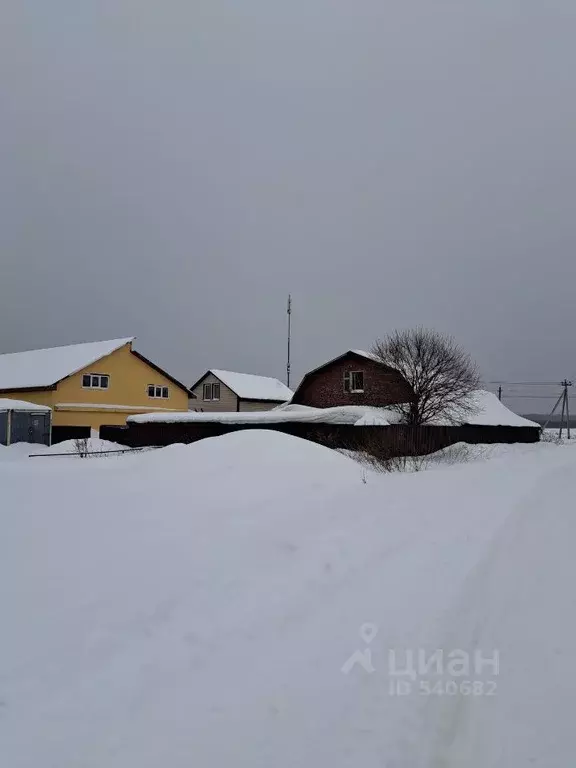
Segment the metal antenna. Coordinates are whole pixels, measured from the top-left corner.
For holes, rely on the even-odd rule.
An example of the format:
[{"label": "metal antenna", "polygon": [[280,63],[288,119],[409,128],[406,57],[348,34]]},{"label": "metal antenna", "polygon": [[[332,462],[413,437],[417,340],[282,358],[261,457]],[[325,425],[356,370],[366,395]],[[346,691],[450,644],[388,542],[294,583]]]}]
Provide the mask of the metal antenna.
[{"label": "metal antenna", "polygon": [[286,374],[287,386],[290,387],[291,358],[291,321],[292,305],[291,296],[289,293],[288,298],[287,306],[288,324],[287,347],[287,357]]}]

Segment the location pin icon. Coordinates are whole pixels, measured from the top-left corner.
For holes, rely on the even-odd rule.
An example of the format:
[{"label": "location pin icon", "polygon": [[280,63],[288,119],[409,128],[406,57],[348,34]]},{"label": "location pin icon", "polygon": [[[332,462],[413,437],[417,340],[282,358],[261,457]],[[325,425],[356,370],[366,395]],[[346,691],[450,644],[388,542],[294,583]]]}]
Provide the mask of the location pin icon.
[{"label": "location pin icon", "polygon": [[373,641],[377,634],[378,628],[374,624],[370,623],[366,623],[361,626],[359,634],[361,639],[368,645]]}]

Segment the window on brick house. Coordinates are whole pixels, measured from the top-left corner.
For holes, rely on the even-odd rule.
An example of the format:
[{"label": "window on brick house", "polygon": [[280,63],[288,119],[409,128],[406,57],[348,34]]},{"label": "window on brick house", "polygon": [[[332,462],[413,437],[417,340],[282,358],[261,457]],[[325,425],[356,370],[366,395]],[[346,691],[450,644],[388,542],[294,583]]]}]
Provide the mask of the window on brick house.
[{"label": "window on brick house", "polygon": [[220,383],[205,383],[203,386],[203,401],[220,401]]},{"label": "window on brick house", "polygon": [[364,393],[364,371],[349,371],[344,373],[344,391],[350,393]]}]

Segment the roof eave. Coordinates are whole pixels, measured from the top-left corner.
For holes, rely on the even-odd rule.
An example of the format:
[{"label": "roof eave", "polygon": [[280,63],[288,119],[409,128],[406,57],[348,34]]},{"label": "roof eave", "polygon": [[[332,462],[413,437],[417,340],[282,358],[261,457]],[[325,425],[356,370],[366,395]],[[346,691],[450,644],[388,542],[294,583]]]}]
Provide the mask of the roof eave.
[{"label": "roof eave", "polygon": [[168,379],[182,390],[186,392],[189,398],[196,399],[196,395],[181,382],[140,353],[132,349],[131,348],[130,352],[143,362]]},{"label": "roof eave", "polygon": [[50,391],[54,391],[57,387],[57,382],[51,385],[28,387],[24,387],[4,388],[0,389],[0,394],[3,394],[15,392],[33,392]]},{"label": "roof eave", "polygon": [[[211,369],[209,369],[193,384],[190,386],[189,391],[193,392],[192,391],[201,384],[206,377],[211,374],[214,375]],[[221,383],[225,383],[217,376],[215,377],[218,378]],[[193,397],[197,399],[197,395],[193,395]]]},{"label": "roof eave", "polygon": [[120,344],[110,351],[92,360],[62,377],[55,382],[54,387],[61,382],[74,376],[88,367],[105,358],[127,345],[131,345],[136,337],[128,337],[124,339],[122,344]]},{"label": "roof eave", "polygon": [[[293,395],[291,393],[290,397],[284,398],[261,398],[245,397],[241,395],[228,383],[221,378],[215,371],[219,369],[209,369],[190,387],[190,391],[196,389],[204,380],[208,375],[212,375],[223,385],[235,395],[238,399],[243,401],[280,403],[289,402]],[[261,377],[264,378],[271,378],[269,377]]]}]

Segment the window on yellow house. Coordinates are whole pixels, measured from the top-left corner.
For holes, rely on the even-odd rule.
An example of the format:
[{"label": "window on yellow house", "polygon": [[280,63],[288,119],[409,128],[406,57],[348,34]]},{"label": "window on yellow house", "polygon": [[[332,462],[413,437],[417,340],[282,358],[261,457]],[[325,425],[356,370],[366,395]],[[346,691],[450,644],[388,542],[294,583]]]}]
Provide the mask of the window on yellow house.
[{"label": "window on yellow house", "polygon": [[109,389],[109,376],[101,374],[86,374],[82,376],[82,388],[99,389]]},{"label": "window on yellow house", "polygon": [[169,398],[169,387],[164,387],[153,385],[148,385],[148,396],[152,398],[156,398],[167,399]]}]

